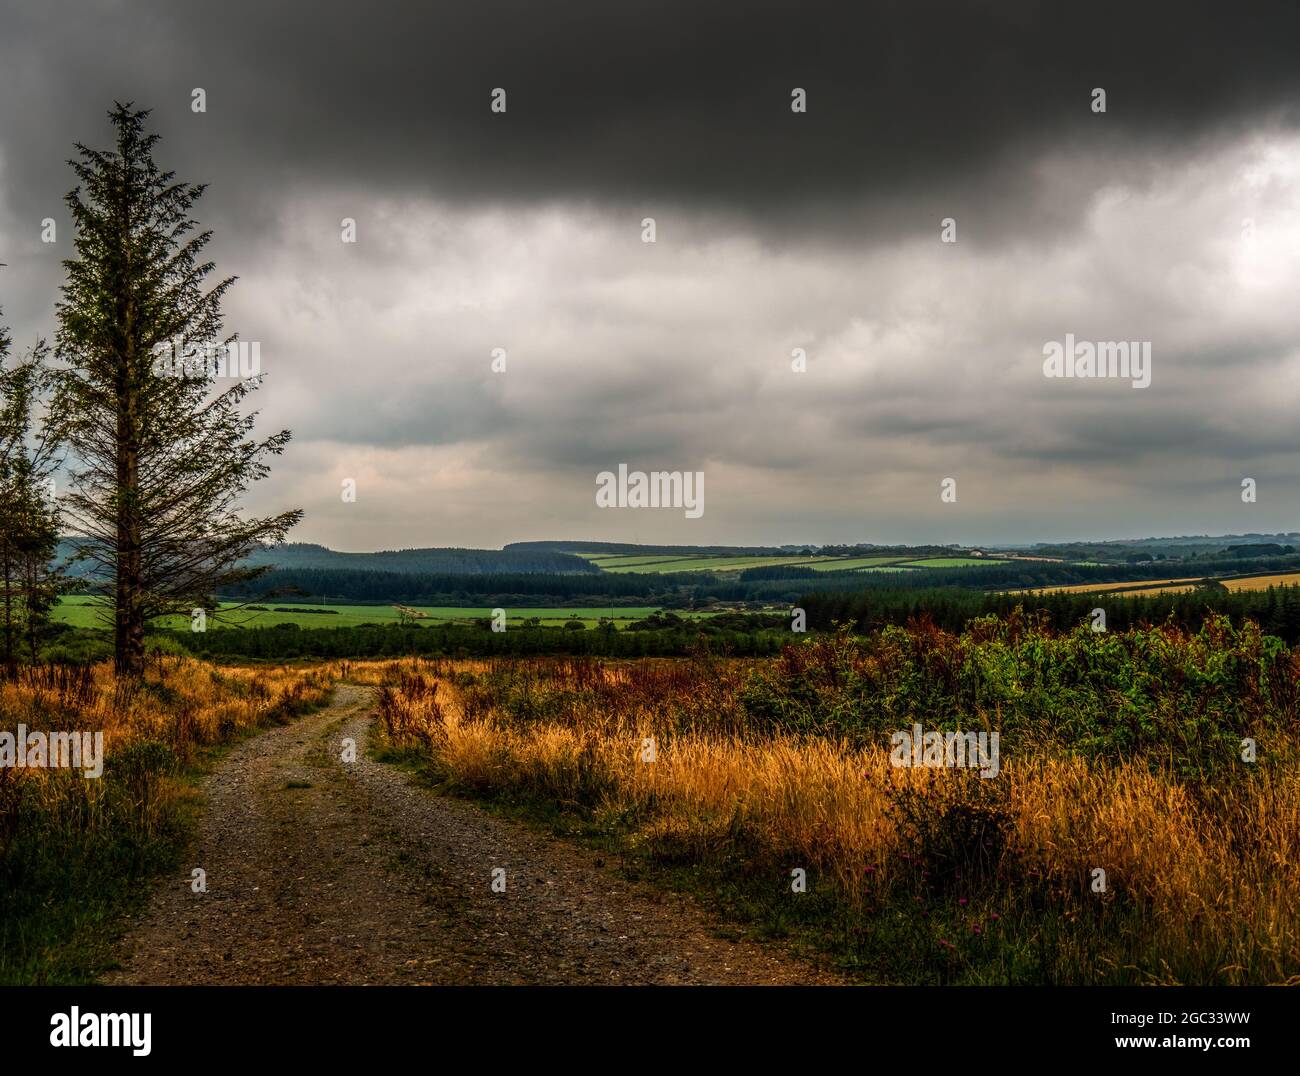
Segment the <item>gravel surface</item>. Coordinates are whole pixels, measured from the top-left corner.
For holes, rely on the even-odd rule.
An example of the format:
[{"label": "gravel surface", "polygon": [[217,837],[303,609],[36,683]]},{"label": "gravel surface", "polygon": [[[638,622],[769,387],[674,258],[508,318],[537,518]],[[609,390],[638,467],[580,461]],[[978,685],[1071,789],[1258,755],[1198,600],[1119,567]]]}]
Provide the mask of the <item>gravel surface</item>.
[{"label": "gravel surface", "polygon": [[[420,787],[400,769],[373,761],[365,753],[373,706],[371,690],[342,684],[329,708],[244,742],[205,781],[206,805],[196,850],[182,877],[163,884],[120,944],[118,967],[103,979],[114,984],[763,984],[833,983],[841,980],[768,944],[723,940],[704,911],[691,898],[628,882],[586,850]],[[190,871],[196,866],[206,871],[207,893],[192,893]],[[356,762],[340,762],[344,737],[356,739]],[[505,870],[505,892],[493,892],[493,869]]]}]

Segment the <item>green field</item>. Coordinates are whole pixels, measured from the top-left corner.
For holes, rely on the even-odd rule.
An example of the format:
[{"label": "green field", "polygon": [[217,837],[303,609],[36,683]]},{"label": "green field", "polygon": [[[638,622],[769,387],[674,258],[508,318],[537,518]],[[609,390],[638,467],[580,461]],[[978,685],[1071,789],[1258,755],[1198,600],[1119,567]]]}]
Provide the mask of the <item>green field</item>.
[{"label": "green field", "polygon": [[[393,605],[347,605],[284,601],[255,603],[269,608],[318,609],[323,612],[289,612],[257,611],[231,603],[222,603],[222,614],[208,617],[207,626],[213,629],[227,627],[271,627],[288,622],[306,628],[352,627],[362,624],[397,623],[400,615]],[[619,628],[660,610],[657,606],[590,607],[506,608],[508,626],[517,627],[532,618],[538,618],[543,626],[555,626],[575,619],[592,628],[603,619],[612,619]],[[55,612],[55,619],[79,627],[107,627],[92,599],[84,596],[64,596]],[[415,623],[426,626],[453,623],[464,623],[492,616],[492,608],[411,606],[427,616]],[[191,626],[188,617],[170,616],[154,621],[155,626],[185,630]],[[700,617],[710,614],[680,612],[683,617]]]},{"label": "green field", "polygon": [[879,570],[881,566],[893,564],[902,564],[907,558],[887,557],[868,557],[836,558],[816,564],[809,564],[816,571],[831,571],[864,569]]},{"label": "green field", "polygon": [[823,562],[833,562],[835,558],[824,557],[776,556],[717,556],[713,557],[692,555],[676,557],[617,556],[604,558],[588,557],[605,571],[613,573],[626,573],[635,572],[655,574],[702,571],[735,572],[750,568],[778,565],[812,565]]},{"label": "green field", "polygon": [[1003,560],[990,560],[982,558],[958,557],[951,557],[903,561],[904,566],[926,568],[950,568],[982,566],[987,566],[991,564],[1006,564],[1011,562]]},{"label": "green field", "polygon": [[633,573],[656,574],[680,572],[737,572],[752,568],[779,566],[807,566],[818,572],[841,571],[902,571],[920,568],[944,568],[965,567],[1007,562],[968,557],[910,558],[906,556],[856,556],[850,557],[823,555],[806,556],[797,554],[740,556],[724,555],[688,555],[581,553],[583,557],[607,572],[619,574]]},{"label": "green field", "polygon": [[658,555],[633,556],[602,554],[579,554],[599,567],[616,566],[627,567],[639,565],[654,565],[679,561],[689,558]]}]

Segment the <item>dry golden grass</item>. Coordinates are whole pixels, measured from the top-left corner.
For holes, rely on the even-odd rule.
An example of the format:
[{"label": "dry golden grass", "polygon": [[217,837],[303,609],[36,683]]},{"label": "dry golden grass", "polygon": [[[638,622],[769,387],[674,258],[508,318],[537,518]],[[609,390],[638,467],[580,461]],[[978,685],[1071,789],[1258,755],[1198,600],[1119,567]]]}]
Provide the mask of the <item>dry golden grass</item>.
[{"label": "dry golden grass", "polygon": [[435,677],[449,676],[454,672],[479,674],[488,670],[494,663],[489,659],[452,659],[434,658],[408,658],[385,660],[345,660],[332,664],[331,669],[335,675],[350,682],[367,686],[378,686],[395,682],[403,672],[418,673]]},{"label": "dry golden grass", "polygon": [[[1107,593],[1126,594],[1130,592],[1150,593],[1181,592],[1194,589],[1201,577],[1186,577],[1164,581],[1157,580],[1068,585],[1057,587],[1041,587],[1010,590],[1004,593],[1037,595],[1057,593]],[[1167,585],[1156,589],[1162,582]],[[1192,584],[1186,586],[1179,584]]]},{"label": "dry golden grass", "polygon": [[[31,731],[103,732],[104,761],[109,768],[135,748],[154,748],[127,767],[135,783],[143,831],[151,832],[178,788],[161,774],[175,763],[189,763],[197,749],[231,740],[273,720],[286,718],[325,701],[338,670],[334,665],[302,667],[220,667],[190,658],[169,658],[151,664],[143,682],[136,684],[116,678],[110,662],[85,668],[53,667],[20,670],[18,680],[0,681],[0,727],[13,732],[22,723]],[[23,802],[74,813],[89,805],[88,818],[93,821],[95,804],[106,794],[104,781],[84,779],[80,770],[5,768],[0,769],[0,823]]]},{"label": "dry golden grass", "polygon": [[136,687],[115,677],[110,662],[84,669],[22,670],[17,681],[0,681],[0,710],[5,728],[24,722],[31,728],[73,728],[104,732],[106,755],[133,741],[154,740],[169,743],[184,758],[196,746],[213,744],[260,725],[272,714],[323,701],[336,675],[338,666],[288,667],[218,666],[189,658],[166,658],[161,666],[152,663],[142,684]]},{"label": "dry golden grass", "polygon": [[[702,858],[742,836],[758,870],[808,866],[833,879],[842,899],[859,909],[906,880],[916,864],[916,831],[905,824],[908,817],[941,820],[991,794],[1005,832],[987,881],[1003,916],[1021,915],[1028,904],[1046,899],[1068,919],[1086,917],[1097,902],[1122,900],[1141,917],[1148,952],[1171,957],[1150,962],[1132,977],[1142,981],[1281,982],[1300,972],[1300,773],[1290,765],[1217,789],[1194,791],[1138,762],[1109,766],[1066,755],[1004,759],[1002,775],[982,790],[973,775],[891,766],[886,748],[856,749],[825,739],[726,735],[704,729],[682,731],[678,699],[640,698],[611,722],[609,713],[569,708],[551,719],[521,721],[476,701],[467,719],[463,694],[452,685],[456,673],[482,673],[487,663],[447,663],[434,684],[429,663],[373,667],[367,674],[401,677],[382,707],[391,739],[429,751],[439,773],[453,786],[472,793],[520,796],[638,819],[634,842],[657,842]],[[601,691],[633,690],[625,672],[612,670]],[[1093,868],[1105,869],[1109,892],[1098,897],[1089,887]],[[655,738],[656,762],[642,762],[643,741]],[[701,679],[697,688],[707,701],[717,686]],[[905,789],[912,801],[910,817],[897,806]]]},{"label": "dry golden grass", "polygon": [[0,681],[0,729],[103,734],[103,770],[98,779],[87,779],[82,769],[0,767],[0,984],[81,983],[95,978],[112,955],[106,925],[130,906],[153,878],[175,866],[188,835],[197,793],[180,768],[209,747],[235,739],[266,724],[284,721],[325,701],[338,669],[330,665],[302,668],[219,667],[188,658],[159,657],[139,683],[116,679],[109,664],[91,667],[59,666],[20,669],[16,680]]},{"label": "dry golden grass", "polygon": [[1224,586],[1231,591],[1252,590],[1264,590],[1274,586],[1300,586],[1300,573],[1286,573],[1236,579],[1225,579],[1221,580]]},{"label": "dry golden grass", "polygon": [[[1196,589],[1200,578],[1168,579],[1162,586],[1160,580],[1095,584],[1085,584],[1013,590],[1005,592],[1011,594],[1040,595],[1058,593],[1104,593],[1119,597],[1188,593]],[[1231,592],[1265,590],[1270,587],[1300,586],[1300,573],[1292,572],[1241,578],[1223,578],[1218,580]]]},{"label": "dry golden grass", "polygon": [[1110,596],[1122,597],[1145,596],[1151,596],[1189,593],[1197,589],[1197,585],[1172,585],[1174,586],[1150,587],[1142,587],[1134,589],[1113,590],[1105,592]]}]

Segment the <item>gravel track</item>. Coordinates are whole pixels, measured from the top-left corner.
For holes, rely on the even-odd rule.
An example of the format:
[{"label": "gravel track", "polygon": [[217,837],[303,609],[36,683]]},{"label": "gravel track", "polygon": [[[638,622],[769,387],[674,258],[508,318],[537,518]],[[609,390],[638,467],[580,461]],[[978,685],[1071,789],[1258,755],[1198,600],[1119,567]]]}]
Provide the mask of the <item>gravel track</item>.
[{"label": "gravel track", "polygon": [[[181,877],[162,884],[119,945],[119,966],[102,981],[121,984],[798,984],[841,982],[836,976],[797,960],[774,945],[724,940],[694,900],[627,881],[589,851],[418,786],[404,771],[368,758],[366,747],[373,709],[371,689],[341,684],[330,707],[237,745],[205,782],[206,805],[195,847]],[[206,871],[207,893],[192,893],[189,872],[196,866]],[[344,737],[356,740],[356,762],[340,762]],[[493,868],[505,869],[505,893],[492,892]]]}]

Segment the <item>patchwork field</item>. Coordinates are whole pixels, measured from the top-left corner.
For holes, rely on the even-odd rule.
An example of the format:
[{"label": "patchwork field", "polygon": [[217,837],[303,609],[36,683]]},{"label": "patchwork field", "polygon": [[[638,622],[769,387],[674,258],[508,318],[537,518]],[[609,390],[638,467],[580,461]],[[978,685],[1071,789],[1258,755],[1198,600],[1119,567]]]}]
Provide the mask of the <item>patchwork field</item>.
[{"label": "patchwork field", "polygon": [[[262,609],[223,602],[221,615],[208,617],[208,628],[215,629],[229,627],[274,627],[281,624],[294,624],[304,628],[353,627],[363,624],[397,623],[402,617],[395,605],[319,604],[287,601],[282,603],[255,603]],[[535,617],[544,626],[555,626],[577,620],[592,628],[603,619],[613,620],[619,628],[660,610],[658,606],[588,607],[511,608],[506,610],[508,626],[518,626]],[[105,627],[93,599],[85,596],[64,596],[56,610],[55,619],[76,627]],[[412,606],[413,611],[424,615],[413,622],[425,626],[460,623],[491,617],[492,608]],[[160,627],[183,629],[190,627],[189,617],[169,616],[154,622]],[[678,615],[691,617],[709,614],[683,612]]]}]

